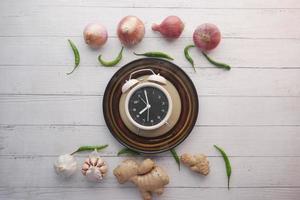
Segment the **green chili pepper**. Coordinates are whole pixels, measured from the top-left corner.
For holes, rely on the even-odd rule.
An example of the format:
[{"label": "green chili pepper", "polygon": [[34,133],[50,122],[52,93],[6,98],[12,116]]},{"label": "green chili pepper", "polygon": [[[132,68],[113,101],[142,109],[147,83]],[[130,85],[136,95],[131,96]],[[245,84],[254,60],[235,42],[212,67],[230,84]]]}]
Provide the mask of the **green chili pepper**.
[{"label": "green chili pepper", "polygon": [[100,57],[102,57],[101,53],[98,57],[98,59],[100,63],[104,66],[109,67],[114,66],[120,62],[122,58],[122,55],[124,47],[122,45],[122,47],[118,55],[114,60],[110,61],[105,61]]},{"label": "green chili pepper", "polygon": [[221,154],[223,158],[225,163],[227,176],[228,180],[228,188],[229,190],[229,185],[231,174],[231,165],[228,157],[222,148],[219,147],[215,145],[214,146]]},{"label": "green chili pepper", "polygon": [[202,52],[202,53],[209,62],[214,65],[220,68],[223,68],[227,70],[229,70],[232,68],[230,66],[224,63],[219,62],[215,61],[209,57],[206,53]]},{"label": "green chili pepper", "polygon": [[96,146],[82,146],[80,147],[75,151],[70,155],[72,155],[79,152],[86,151],[101,150],[106,148],[107,147],[108,147],[107,143],[106,145]]},{"label": "green chili pepper", "polygon": [[133,155],[140,155],[140,153],[130,149],[126,147],[124,148],[123,148],[119,151],[117,155],[119,156],[123,154],[127,154],[135,156]]},{"label": "green chili pepper", "polygon": [[80,55],[78,50],[74,43],[69,39],[68,40],[68,41],[73,51],[75,59],[75,65],[72,71],[66,74],[68,75],[72,74],[79,65],[80,63]]},{"label": "green chili pepper", "polygon": [[189,56],[189,52],[188,52],[190,48],[195,47],[195,45],[189,45],[184,48],[184,52],[185,58],[189,61],[193,68],[196,73],[195,65],[194,67],[194,62],[190,55]]},{"label": "green chili pepper", "polygon": [[178,166],[178,167],[180,171],[180,160],[178,155],[175,149],[176,148],[171,149],[170,151]]},{"label": "green chili pepper", "polygon": [[140,56],[151,57],[163,58],[171,60],[174,60],[172,57],[165,53],[161,52],[151,52],[139,53],[141,54],[137,53],[134,52],[134,55]]}]

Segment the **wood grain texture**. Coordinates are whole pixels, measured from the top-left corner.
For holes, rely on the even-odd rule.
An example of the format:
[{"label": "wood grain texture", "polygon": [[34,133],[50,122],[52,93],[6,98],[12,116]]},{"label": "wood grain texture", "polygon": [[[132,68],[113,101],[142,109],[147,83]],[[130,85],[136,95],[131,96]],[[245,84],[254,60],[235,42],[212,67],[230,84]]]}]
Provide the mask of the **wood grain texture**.
[{"label": "wood grain texture", "polygon": [[279,8],[277,9],[288,8],[295,9],[300,8],[300,3],[296,0],[287,0],[283,1],[279,0],[271,0],[261,1],[245,0],[241,1],[237,0],[228,0],[225,2],[217,0],[212,0],[208,1],[204,0],[192,1],[194,0],[176,1],[169,1],[149,0],[145,0],[141,1],[137,0],[121,0],[117,1],[103,0],[100,1],[96,0],[58,0],[54,1],[44,0],[27,0],[25,4],[25,2],[21,2],[17,0],[2,0],[0,6],[7,6],[8,9],[12,5],[20,5],[25,6],[29,4],[32,6],[46,6],[69,7],[108,7],[135,8],[139,7],[144,8],[157,8],[161,7],[166,8],[187,9],[192,8],[205,9],[209,8],[214,9],[224,8],[231,9],[258,9],[267,8],[272,9]]},{"label": "wood grain texture", "polygon": [[[251,127],[217,126],[196,126],[188,138],[181,145],[176,148],[179,154],[187,152],[193,153],[202,152],[210,156],[219,156],[219,153],[213,148],[213,144],[218,144],[227,150],[228,155],[233,156],[244,156],[251,157],[256,156],[261,157],[265,157],[275,156],[273,157],[295,156],[300,157],[300,133],[300,126],[267,126]],[[116,156],[118,152],[122,147],[111,135],[106,126],[20,126],[6,125],[0,127],[0,155],[11,156],[17,155],[24,156],[57,156],[61,154],[74,151],[77,147],[88,144],[92,145],[109,144],[109,147],[104,151],[99,152],[103,156]],[[161,154],[155,156],[171,156],[168,152]],[[67,139],[73,142],[66,142]]]},{"label": "wood grain texture", "polygon": [[[74,64],[73,53],[67,41],[68,38],[72,39],[79,49],[81,57],[81,63],[79,68],[96,67],[100,68],[106,71],[98,62],[97,57],[101,53],[106,60],[113,59],[120,50],[121,46],[118,38],[109,38],[107,44],[99,50],[91,50],[84,42],[82,37],[4,37],[0,37],[1,46],[0,63],[1,68],[11,66],[32,66],[39,67],[44,66],[50,69],[54,66],[70,67],[58,70],[62,75],[71,70]],[[300,52],[300,40],[286,39],[279,40],[263,39],[231,39],[225,38],[216,49],[212,51],[208,54],[215,59],[229,64],[234,68],[300,68],[300,58],[296,52]],[[140,53],[147,51],[163,51],[175,58],[174,62],[181,67],[186,68],[192,68],[185,58],[183,52],[185,46],[192,43],[192,38],[181,38],[173,42],[169,42],[161,38],[145,38],[142,43],[129,49],[124,50],[123,58],[117,66],[119,67],[131,61],[140,57],[133,55],[133,51]],[[190,50],[190,54],[194,59],[196,68],[210,68],[214,68],[201,54],[196,48]],[[228,73],[222,70],[218,69],[222,75]]]},{"label": "wood grain texture", "polygon": [[[137,190],[132,184],[118,185],[110,171],[125,157],[115,157],[121,146],[111,135],[104,123],[101,107],[105,87],[112,75],[123,65],[137,58],[132,52],[142,52],[152,50],[164,51],[176,58],[175,62],[191,77],[199,95],[199,119],[191,134],[184,143],[177,148],[178,153],[193,152],[201,152],[207,154],[211,163],[212,171],[208,177],[197,176],[183,167],[179,173],[174,161],[168,152],[152,156],[159,164],[168,169],[172,181],[163,196],[155,199],[208,199],[278,200],[285,199],[298,200],[300,195],[300,151],[299,147],[300,137],[300,55],[300,1],[296,0],[229,0],[225,1],[213,0],[165,0],[122,0],[118,1],[100,0],[0,0],[0,108],[0,200],[90,199],[100,198],[113,200],[126,199],[141,199]],[[52,165],[58,155],[69,152],[84,144],[107,144],[111,145],[100,154],[109,162],[110,172],[106,181],[100,184],[89,184],[79,172],[70,180],[59,179],[54,173]],[[198,73],[194,73],[183,56],[183,48],[192,42],[191,35],[196,26],[205,22],[217,23],[222,32],[223,37],[220,46],[209,54],[214,58],[230,64],[233,69],[229,72],[214,68],[202,57],[197,49],[191,49]],[[116,68],[104,68],[99,66],[96,58],[101,52],[106,59],[112,59],[120,49],[120,43],[116,37],[116,25],[122,17],[129,14],[136,15],[145,22],[146,36],[141,44],[125,51],[124,58]],[[179,15],[185,22],[186,28],[181,38],[172,42],[167,41],[150,29],[153,22],[160,22],[166,15]],[[83,27],[89,22],[98,20],[108,28],[109,36],[107,44],[97,52],[86,47],[82,38]],[[232,179],[232,188],[228,191],[226,187],[226,178],[223,160],[211,145],[218,144],[224,148],[232,161],[233,170]],[[71,77],[64,74],[73,68],[73,54],[67,42],[69,38],[73,40],[80,50],[82,61],[79,69]],[[87,153],[82,153],[77,156],[80,165]]]},{"label": "wood grain texture", "polygon": [[[299,200],[300,190],[297,188],[231,188],[229,192],[226,188],[167,188],[162,196],[156,199],[166,200],[173,199],[185,199],[189,200],[202,199],[217,199],[221,197],[225,200],[254,200],[252,199],[261,200],[280,200],[284,199],[295,200]],[[119,199],[126,200],[139,199],[139,193],[136,188],[122,188],[117,189],[113,188],[103,188],[99,189],[91,188],[0,188],[0,198],[8,200],[21,200],[25,199],[36,200],[69,199],[76,200],[86,199],[87,197],[95,199],[100,197],[104,199]]]},{"label": "wood grain texture", "polygon": [[[0,67],[0,94],[39,95],[78,95],[103,96],[105,87],[112,76],[120,67],[113,68],[91,67],[82,66],[71,76],[66,76],[65,72],[72,68],[69,66],[8,66],[4,67]],[[277,96],[300,96],[300,69],[233,69],[229,72],[224,71],[216,68],[202,69],[198,68],[196,74],[191,67],[183,68],[192,80],[197,90],[199,96]]]},{"label": "wood grain texture", "polygon": [[[23,96],[17,95],[4,95],[0,97],[0,120],[1,124],[50,125],[105,125],[102,110],[102,96],[69,96],[27,95]],[[199,97],[199,116],[196,125],[232,125],[236,126],[257,125],[300,125],[300,105],[299,103],[300,97],[283,97],[279,98],[273,97]],[[27,118],[23,116],[27,114]]]},{"label": "wood grain texture", "polygon": [[300,9],[294,9],[228,9],[201,9],[201,13],[198,9],[181,9],[159,8],[152,9],[142,8],[101,8],[93,6],[89,7],[37,6],[33,6],[29,3],[22,6],[18,5],[5,10],[5,6],[1,7],[0,20],[0,26],[6,28],[0,30],[0,36],[81,36],[83,27],[90,22],[99,20],[106,26],[110,36],[116,36],[116,27],[119,21],[126,15],[134,15],[139,16],[146,26],[146,37],[161,37],[158,33],[152,32],[151,27],[152,23],[164,20],[162,16],[175,15],[180,16],[185,23],[185,29],[181,37],[190,37],[197,25],[206,22],[216,23],[222,31],[223,36],[237,38],[241,37],[252,38],[295,38],[299,39],[300,32],[298,24],[298,20],[300,16]]}]

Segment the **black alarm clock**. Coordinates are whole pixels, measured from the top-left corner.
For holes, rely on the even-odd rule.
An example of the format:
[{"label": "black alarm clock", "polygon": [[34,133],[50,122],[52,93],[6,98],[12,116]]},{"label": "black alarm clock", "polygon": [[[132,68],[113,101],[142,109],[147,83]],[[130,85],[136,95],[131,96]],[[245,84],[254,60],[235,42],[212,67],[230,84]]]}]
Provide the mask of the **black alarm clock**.
[{"label": "black alarm clock", "polygon": [[[172,112],[172,100],[171,96],[167,90],[161,85],[166,85],[166,79],[160,75],[155,73],[150,69],[142,69],[131,73],[130,78],[122,87],[122,92],[124,93],[128,92],[124,103],[125,111],[126,115],[132,124],[137,127],[144,130],[153,130],[165,125],[168,124],[168,120]],[[153,74],[147,78],[146,82],[141,83],[136,79],[131,79],[132,75],[142,71],[149,71]]]}]

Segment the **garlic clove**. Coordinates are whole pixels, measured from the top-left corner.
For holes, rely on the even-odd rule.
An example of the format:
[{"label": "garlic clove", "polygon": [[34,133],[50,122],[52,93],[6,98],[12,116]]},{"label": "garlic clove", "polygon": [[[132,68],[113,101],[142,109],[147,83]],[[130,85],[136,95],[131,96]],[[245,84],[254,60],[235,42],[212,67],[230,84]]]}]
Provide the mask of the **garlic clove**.
[{"label": "garlic clove", "polygon": [[97,162],[97,157],[90,157],[89,160],[90,165],[95,166]]},{"label": "garlic clove", "polygon": [[108,168],[106,164],[103,159],[99,156],[98,152],[96,150],[90,154],[88,159],[86,160],[82,166],[82,170],[81,170],[83,175],[86,176],[87,180],[89,181],[96,182],[100,182],[106,174],[108,170]]},{"label": "garlic clove", "polygon": [[104,165],[104,160],[100,158],[99,158],[97,163],[97,167],[102,167],[100,166]]},{"label": "garlic clove", "polygon": [[88,163],[84,163],[82,167],[82,170],[81,170],[84,176],[85,175],[86,175],[87,170],[88,170],[90,165]]},{"label": "garlic clove", "polygon": [[104,165],[99,168],[101,172],[105,174],[105,172],[106,174],[108,170],[107,165]]},{"label": "garlic clove", "polygon": [[55,172],[59,175],[65,178],[67,178],[73,175],[76,171],[77,167],[77,163],[74,157],[75,156],[73,156],[69,154],[65,154],[60,156],[59,156],[57,160],[55,161],[54,166]]},{"label": "garlic clove", "polygon": [[86,177],[88,181],[95,182],[99,182],[103,179],[103,175],[101,171],[100,172],[99,168],[95,167],[92,166],[86,173]]}]

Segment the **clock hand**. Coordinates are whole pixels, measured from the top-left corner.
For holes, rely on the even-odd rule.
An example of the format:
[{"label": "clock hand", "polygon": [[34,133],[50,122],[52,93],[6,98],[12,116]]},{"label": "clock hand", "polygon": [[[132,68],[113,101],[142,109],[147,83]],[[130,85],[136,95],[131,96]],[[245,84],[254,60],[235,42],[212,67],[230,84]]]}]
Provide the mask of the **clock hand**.
[{"label": "clock hand", "polygon": [[148,107],[147,112],[147,121],[149,121],[149,114],[151,106],[149,103],[148,96],[147,97],[147,92],[145,89],[144,91],[147,103],[147,109]]},{"label": "clock hand", "polygon": [[140,111],[139,114],[140,114],[144,113],[148,108],[148,111],[151,107],[151,105],[149,103],[145,108]]},{"label": "clock hand", "polygon": [[147,103],[143,98],[139,96],[139,97],[147,106]]},{"label": "clock hand", "polygon": [[146,111],[149,107],[147,106],[139,112],[140,115]]},{"label": "clock hand", "polygon": [[149,121],[149,115],[150,107],[148,107],[147,112],[147,121]]},{"label": "clock hand", "polygon": [[150,105],[148,100],[147,91],[145,89],[144,92],[146,99],[147,105]]}]

